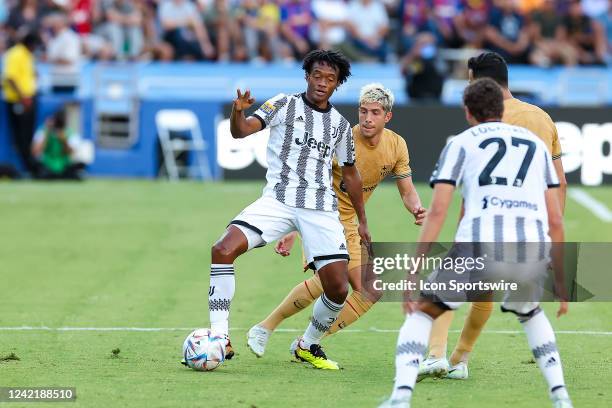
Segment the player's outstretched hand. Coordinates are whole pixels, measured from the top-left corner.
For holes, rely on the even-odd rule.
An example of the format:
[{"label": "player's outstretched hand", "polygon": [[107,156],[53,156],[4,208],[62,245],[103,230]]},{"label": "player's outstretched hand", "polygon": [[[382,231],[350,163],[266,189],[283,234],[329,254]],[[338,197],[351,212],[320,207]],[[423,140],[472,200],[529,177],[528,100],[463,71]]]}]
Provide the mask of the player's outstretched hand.
[{"label": "player's outstretched hand", "polygon": [[557,312],[557,318],[558,318],[568,313],[568,310],[569,304],[567,301],[563,300],[560,302],[559,308]]},{"label": "player's outstretched hand", "polygon": [[276,253],[284,257],[289,256],[297,235],[297,232],[294,231],[286,235],[277,241],[274,249]]},{"label": "player's outstretched hand", "polygon": [[421,226],[423,223],[426,216],[427,210],[427,209],[423,207],[418,207],[413,213],[413,214],[415,218],[415,225],[417,225]]},{"label": "player's outstretched hand", "polygon": [[245,110],[251,107],[255,101],[255,98],[251,97],[250,90],[247,89],[243,95],[241,90],[237,88],[237,97],[234,101],[234,109],[238,112]]}]

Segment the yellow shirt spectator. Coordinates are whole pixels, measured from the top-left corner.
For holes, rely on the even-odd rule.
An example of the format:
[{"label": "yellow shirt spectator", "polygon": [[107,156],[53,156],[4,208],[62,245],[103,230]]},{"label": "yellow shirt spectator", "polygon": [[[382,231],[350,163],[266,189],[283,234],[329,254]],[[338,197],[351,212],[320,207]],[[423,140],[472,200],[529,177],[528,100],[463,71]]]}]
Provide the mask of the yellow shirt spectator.
[{"label": "yellow shirt spectator", "polygon": [[5,55],[3,67],[3,87],[4,99],[9,103],[15,103],[20,101],[19,95],[8,83],[9,79],[13,81],[21,93],[21,96],[27,98],[35,96],[37,86],[36,82],[35,65],[35,61],[34,56],[24,44],[17,44],[8,50]]}]

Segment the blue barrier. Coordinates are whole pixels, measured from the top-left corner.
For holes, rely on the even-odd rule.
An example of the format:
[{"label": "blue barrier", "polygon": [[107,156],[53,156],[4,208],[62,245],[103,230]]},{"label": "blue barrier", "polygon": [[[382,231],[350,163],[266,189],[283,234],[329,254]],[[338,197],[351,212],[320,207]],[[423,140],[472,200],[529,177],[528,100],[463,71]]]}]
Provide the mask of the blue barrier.
[{"label": "blue barrier", "polygon": [[140,104],[139,123],[138,132],[139,136],[134,145],[128,149],[97,148],[95,162],[88,168],[89,174],[119,177],[123,176],[153,178],[157,176],[159,167],[157,130],[155,123],[155,116],[158,111],[164,109],[187,109],[193,111],[198,118],[203,136],[208,145],[207,156],[212,168],[213,178],[217,179],[221,177],[221,170],[216,164],[216,151],[215,122],[217,117],[221,112],[222,103],[183,100],[179,101],[172,101],[156,99],[143,99]]}]

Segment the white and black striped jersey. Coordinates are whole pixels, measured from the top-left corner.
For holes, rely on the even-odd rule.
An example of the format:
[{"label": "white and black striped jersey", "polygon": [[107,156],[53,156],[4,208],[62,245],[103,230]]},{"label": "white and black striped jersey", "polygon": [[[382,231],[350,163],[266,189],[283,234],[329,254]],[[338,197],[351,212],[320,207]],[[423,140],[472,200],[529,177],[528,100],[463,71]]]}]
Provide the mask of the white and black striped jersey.
[{"label": "white and black striped jersey", "polygon": [[332,187],[332,160],[335,154],[340,165],[353,165],[355,160],[354,145],[351,129],[348,121],[330,104],[323,110],[310,103],[303,94],[288,95],[279,94],[263,104],[253,115],[261,121],[263,127],[270,126],[270,136],[267,148],[267,184],[264,190],[264,195],[269,195],[288,206],[328,211],[336,211],[338,206],[336,197]]},{"label": "white and black striped jersey", "polygon": [[449,183],[457,186],[462,185],[462,195],[464,200],[465,214],[460,223],[455,238],[456,242],[549,242],[548,229],[548,218],[544,192],[547,188],[559,186],[559,181],[553,167],[552,159],[544,142],[527,129],[498,122],[490,122],[475,126],[452,138],[442,151],[438,163],[430,181],[432,186],[436,183]]}]

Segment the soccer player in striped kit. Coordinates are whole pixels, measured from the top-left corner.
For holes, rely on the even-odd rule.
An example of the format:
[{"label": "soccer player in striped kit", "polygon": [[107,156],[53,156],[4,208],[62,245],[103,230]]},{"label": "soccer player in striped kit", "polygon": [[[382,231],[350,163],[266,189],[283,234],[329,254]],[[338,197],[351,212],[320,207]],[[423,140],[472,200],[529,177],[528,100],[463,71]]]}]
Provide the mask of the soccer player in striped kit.
[{"label": "soccer player in striped kit", "polygon": [[[499,85],[504,96],[504,111],[502,122],[528,129],[543,141],[552,157],[554,169],[560,182],[558,192],[562,213],[564,212],[566,193],[566,181],[561,158],[562,154],[561,147],[556,127],[549,115],[539,107],[514,98],[508,88],[508,68],[503,58],[495,52],[484,52],[478,56],[470,58],[468,62],[468,75],[470,80],[482,78],[491,78]],[[448,332],[454,315],[454,311],[448,311],[435,321],[430,340],[429,356],[423,363],[420,370],[418,381],[428,377],[442,377],[452,379],[464,380],[468,378],[468,363],[470,355],[481,333],[493,310],[494,302],[483,299],[471,304],[466,317],[462,331],[449,360],[446,357]]]},{"label": "soccer player in striped kit", "polygon": [[[550,242],[563,243],[564,235],[561,208],[557,191],[559,183],[550,154],[543,141],[527,129],[502,123],[504,107],[502,90],[492,79],[484,78],[475,81],[466,88],[464,95],[466,118],[472,127],[451,140],[443,150],[430,182],[434,189],[432,201],[419,241],[421,247],[417,254],[426,253],[428,244],[436,241],[442,228],[456,187],[461,185],[464,204],[464,214],[459,224],[455,238],[456,243],[490,242],[503,251],[505,243],[521,243],[514,246],[525,249],[549,246]],[[381,407],[408,408],[417,378],[419,367],[425,356],[434,320],[448,310],[454,310],[464,302],[446,300],[437,295],[423,293],[418,303],[407,302],[404,309],[410,312],[399,332],[395,361],[396,372],[393,393]],[[518,297],[521,290],[515,294],[507,292],[501,310],[515,313],[524,330],[536,361],[548,385],[549,394],[554,408],[571,408],[572,404],[566,389],[562,367],[553,329],[537,300],[530,297]],[[550,259],[544,250],[536,259],[525,258],[506,264],[507,270],[514,273],[532,268],[545,272]],[[509,208],[493,204],[492,197],[519,202],[529,201],[524,205]],[[559,272],[563,261],[554,245],[551,252],[553,266]],[[563,298],[557,316],[567,313],[567,303]],[[519,283],[519,288],[529,287],[533,282],[529,280]],[[489,268],[483,273],[490,274]]]},{"label": "soccer player in striped kit", "polygon": [[[349,123],[328,100],[333,93],[350,76],[350,62],[341,54],[334,51],[314,50],[306,56],[303,63],[307,85],[307,92],[291,95],[279,94],[261,105],[252,116],[246,117],[244,113],[255,101],[247,90],[243,95],[238,89],[231,116],[231,132],[234,138],[246,137],[266,127],[271,128],[267,151],[268,166],[266,186],[261,197],[235,217],[219,240],[212,247],[209,299],[210,322],[213,330],[228,335],[230,305],[235,291],[234,268],[233,263],[237,257],[252,249],[277,240],[292,231],[298,231],[302,237],[306,261],[316,269],[321,280],[323,293],[315,302],[309,325],[297,342],[296,357],[320,369],[339,369],[338,364],[328,359],[318,343],[337,318],[344,305],[348,292],[347,262],[349,258],[342,225],[339,220],[338,203],[332,187],[332,159],[336,158],[341,167],[346,190],[355,209],[359,221],[358,233],[362,241],[367,244],[371,241],[365,213],[360,175],[355,166],[354,143]],[[228,356],[233,356],[228,336]]]},{"label": "soccer player in striped kit", "polygon": [[[407,144],[401,136],[386,127],[391,119],[394,96],[392,92],[379,83],[373,83],[362,87],[359,102],[359,124],[352,129],[355,144],[356,164],[362,179],[364,203],[368,201],[382,181],[389,176],[395,179],[399,194],[406,209],[414,216],[416,225],[421,225],[426,215],[426,210],[422,207],[420,198],[412,181],[412,173]],[[348,265],[349,282],[352,290],[337,320],[330,328],[327,334],[333,334],[345,328],[367,313],[381,295],[372,290],[371,285],[365,284],[369,276],[368,257],[362,255],[363,249],[357,229],[356,214],[344,187],[341,167],[335,162],[333,168],[333,186],[339,201],[340,220],[343,225],[350,259]],[[249,330],[247,344],[253,353],[259,357],[263,357],[270,336],[285,319],[305,309],[321,295],[322,289],[319,277],[315,275],[295,286],[275,309],[263,320]],[[289,255],[297,234],[291,233],[277,242],[275,251],[283,256]],[[290,347],[290,352],[294,352],[295,341]]]}]

